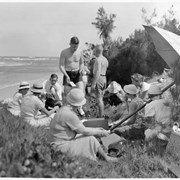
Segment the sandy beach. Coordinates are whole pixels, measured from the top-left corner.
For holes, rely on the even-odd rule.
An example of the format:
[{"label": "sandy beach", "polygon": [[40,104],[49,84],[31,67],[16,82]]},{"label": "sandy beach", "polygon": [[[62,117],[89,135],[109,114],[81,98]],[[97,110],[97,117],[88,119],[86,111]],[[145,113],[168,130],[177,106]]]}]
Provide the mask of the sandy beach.
[{"label": "sandy beach", "polygon": [[59,70],[59,62],[58,58],[55,60],[47,60],[49,59],[43,60],[20,60],[22,61],[9,60],[7,61],[0,59],[0,100],[2,100],[9,97],[10,98],[12,97],[14,93],[18,90],[19,83],[22,81],[27,81],[32,85],[34,81],[39,81],[43,82],[44,80],[49,79],[49,78],[52,73],[56,73],[58,75],[59,79],[59,83],[62,84],[62,75]]}]

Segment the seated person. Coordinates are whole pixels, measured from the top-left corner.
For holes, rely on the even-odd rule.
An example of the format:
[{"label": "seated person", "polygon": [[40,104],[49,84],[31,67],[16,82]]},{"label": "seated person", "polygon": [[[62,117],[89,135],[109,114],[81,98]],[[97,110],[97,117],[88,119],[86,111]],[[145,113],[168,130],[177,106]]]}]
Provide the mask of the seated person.
[{"label": "seated person", "polygon": [[107,100],[111,106],[113,105],[117,106],[118,105],[124,101],[125,101],[125,93],[122,88],[120,84],[119,85],[116,81],[112,81],[108,86],[106,90],[105,89],[105,94],[103,100],[107,101],[105,100]]},{"label": "seated person", "polygon": [[[144,132],[145,128],[142,123],[142,119],[141,116],[142,112],[141,110],[140,112],[138,112],[129,118],[129,119],[122,123],[123,126],[118,128],[119,127],[115,128],[114,133],[115,133],[129,140],[142,139],[144,139]],[[134,84],[124,85],[124,90],[127,96],[127,99],[131,100],[127,102],[128,106],[128,111],[129,115],[133,113],[144,104],[143,100],[138,97],[137,96],[138,90]],[[119,121],[114,122],[114,124],[120,123],[125,117],[122,119],[117,120]]]},{"label": "seated person", "polygon": [[140,74],[136,73],[132,75],[131,78],[132,84],[134,84],[138,90],[138,95],[137,93],[138,97],[139,97],[144,100],[146,101],[147,99],[147,92],[150,86],[150,83],[145,82],[144,79],[145,79],[144,76],[143,76]]},{"label": "seated person", "polygon": [[62,90],[61,85],[57,82],[58,80],[58,76],[56,74],[52,74],[50,77],[50,79],[43,82],[43,86],[45,91],[45,107],[48,109],[52,108],[56,106],[57,106],[61,107],[62,103]]},{"label": "seated person", "polygon": [[[44,103],[40,100],[41,96],[42,91],[43,93],[43,88],[42,83],[36,82],[35,82],[31,88],[30,91],[31,89],[32,94],[26,95],[23,99],[21,105],[21,115],[24,120],[31,125],[35,127],[44,126],[49,126],[50,122],[53,117],[53,113],[60,107],[56,106],[50,111],[49,111],[45,108]],[[40,111],[45,114],[38,114],[39,112]]]},{"label": "seated person", "polygon": [[171,129],[171,109],[169,105],[170,104],[166,102],[166,100],[161,98],[161,90],[159,86],[154,84],[153,86],[152,84],[148,91],[149,98],[153,100],[148,104],[147,104],[145,108],[145,112],[144,117],[146,118],[146,122],[150,122],[149,123],[147,127],[149,128],[145,131],[145,137],[147,141],[148,141],[156,137],[160,139],[168,141],[170,135]]},{"label": "seated person", "polygon": [[4,104],[7,104],[7,110],[12,114],[16,116],[20,116],[21,112],[20,114],[20,107],[23,97],[28,93],[30,86],[28,82],[24,81],[22,81],[19,86],[18,90],[19,91],[15,93],[13,97],[13,99],[8,98],[3,101]]},{"label": "seated person", "polygon": [[74,88],[67,94],[66,98],[67,104],[60,108],[57,112],[50,124],[50,129],[49,134],[50,132],[49,140],[51,144],[55,149],[67,154],[68,155],[73,157],[74,156],[80,156],[89,158],[89,159],[97,161],[97,152],[103,158],[107,161],[117,161],[117,158],[110,157],[106,155],[97,139],[93,136],[101,137],[109,135],[109,131],[105,130],[101,128],[95,128],[85,127],[75,113],[74,110],[80,106],[85,105],[86,101],[83,91],[78,88]]}]

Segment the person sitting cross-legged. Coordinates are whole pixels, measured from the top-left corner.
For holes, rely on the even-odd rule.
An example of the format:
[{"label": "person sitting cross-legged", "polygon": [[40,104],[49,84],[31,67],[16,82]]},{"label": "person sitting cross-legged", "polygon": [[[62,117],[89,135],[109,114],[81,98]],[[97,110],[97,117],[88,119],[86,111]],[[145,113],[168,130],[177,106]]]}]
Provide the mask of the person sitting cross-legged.
[{"label": "person sitting cross-legged", "polygon": [[[31,89],[32,94],[26,95],[23,99],[21,105],[21,115],[24,120],[25,121],[31,125],[35,127],[44,126],[49,126],[49,124],[51,121],[53,117],[53,113],[59,109],[59,108],[60,107],[56,106],[50,111],[48,111],[45,107],[44,103],[40,100],[43,89],[42,83],[36,82],[35,82],[31,88],[30,91]],[[40,111],[45,114],[39,114],[39,110]]]},{"label": "person sitting cross-legged", "polygon": [[50,124],[49,139],[50,144],[52,145],[55,150],[60,151],[72,157],[76,156],[80,156],[88,158],[92,160],[97,161],[97,152],[104,160],[109,161],[117,161],[117,158],[111,157],[106,154],[101,147],[101,146],[96,137],[99,137],[108,136],[110,132],[101,128],[95,128],[85,127],[78,117],[74,111],[74,110],[80,106],[85,105],[86,101],[84,94],[82,90],[78,88],[74,88],[67,94],[66,98],[67,104],[61,107],[57,112]]}]

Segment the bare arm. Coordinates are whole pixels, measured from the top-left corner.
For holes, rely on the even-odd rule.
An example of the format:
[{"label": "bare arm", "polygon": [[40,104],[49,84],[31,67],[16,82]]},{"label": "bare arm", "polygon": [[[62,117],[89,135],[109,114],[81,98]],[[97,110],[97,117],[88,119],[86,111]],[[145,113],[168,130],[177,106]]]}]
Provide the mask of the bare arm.
[{"label": "bare arm", "polygon": [[80,73],[82,71],[84,67],[84,63],[82,53],[81,55],[79,63],[79,65]]},{"label": "bare arm", "polygon": [[110,132],[101,128],[93,128],[85,127],[83,124],[82,126],[78,126],[80,127],[75,131],[78,133],[80,133],[87,136],[96,136],[100,137],[107,136],[111,133]]},{"label": "bare arm", "polygon": [[68,80],[69,78],[69,77],[67,73],[66,74],[65,65],[65,59],[66,61],[64,53],[62,50],[60,57],[59,66],[60,71],[64,74],[64,77],[65,75]]},{"label": "bare arm", "polygon": [[98,60],[97,59],[94,65],[94,76],[92,84],[92,87],[95,87],[97,81],[100,75],[100,64]]}]

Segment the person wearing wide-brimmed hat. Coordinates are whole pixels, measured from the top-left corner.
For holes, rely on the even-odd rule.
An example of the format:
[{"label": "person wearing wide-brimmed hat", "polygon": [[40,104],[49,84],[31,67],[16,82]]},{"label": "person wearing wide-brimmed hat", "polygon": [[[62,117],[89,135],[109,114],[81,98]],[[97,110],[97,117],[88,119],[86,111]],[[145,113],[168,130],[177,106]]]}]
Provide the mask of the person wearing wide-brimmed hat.
[{"label": "person wearing wide-brimmed hat", "polygon": [[[56,106],[50,111],[48,111],[45,107],[44,103],[40,100],[41,95],[43,91],[43,87],[42,83],[36,81],[30,89],[32,93],[24,97],[21,104],[21,115],[24,120],[31,125],[35,127],[44,126],[48,126],[52,118],[52,114],[60,107]],[[40,111],[45,114],[42,115],[38,115],[39,111]]]},{"label": "person wearing wide-brimmed hat", "polygon": [[50,143],[54,148],[55,150],[60,151],[63,153],[65,153],[70,156],[80,156],[88,158],[97,161],[97,153],[98,153],[107,161],[117,161],[117,159],[115,158],[110,157],[106,155],[101,147],[100,143],[98,141],[94,136],[101,137],[109,135],[109,131],[105,130],[101,128],[93,128],[85,127],[78,117],[74,111],[74,110],[80,106],[85,105],[86,101],[84,94],[82,90],[78,88],[74,88],[67,94],[66,98],[67,104],[60,108],[57,112],[50,124],[49,139]]},{"label": "person wearing wide-brimmed hat", "polygon": [[134,84],[138,90],[138,92],[137,96],[138,96],[145,101],[147,100],[147,92],[150,86],[150,84],[144,81],[144,76],[140,74],[136,73],[132,75],[131,74],[131,78],[132,84]]},{"label": "person wearing wide-brimmed hat", "polygon": [[16,116],[20,116],[20,107],[23,97],[28,93],[30,86],[28,82],[24,81],[23,81],[21,82],[20,82],[18,90],[14,95],[12,99],[8,98],[4,100],[4,104],[5,103],[7,102],[8,106],[7,105],[7,110],[12,113],[12,114]]},{"label": "person wearing wide-brimmed hat", "polygon": [[150,122],[149,123],[145,132],[145,136],[147,141],[148,141],[156,137],[163,140],[168,141],[168,139],[170,135],[171,129],[171,109],[169,103],[167,103],[167,101],[161,97],[162,92],[160,87],[159,86],[154,84],[155,85],[151,85],[148,91],[149,98],[153,100],[148,104],[147,104],[145,108],[145,112],[144,117],[146,118],[146,122]]},{"label": "person wearing wide-brimmed hat", "polygon": [[[127,139],[140,139],[144,138],[144,127],[142,123],[142,116],[141,118],[142,111],[141,111],[132,116],[123,123],[122,122],[122,127],[119,127],[114,130],[115,133]],[[123,88],[127,96],[127,99],[131,100],[128,103],[128,115],[129,115],[135,112],[138,108],[142,106],[144,102],[143,101],[141,98],[137,97],[138,90],[134,84],[128,84],[130,85],[125,85],[124,88]],[[121,119],[117,121],[114,123],[116,124],[122,121],[122,119]],[[125,118],[124,116],[123,119]]]},{"label": "person wearing wide-brimmed hat", "polygon": [[104,98],[105,101],[107,98],[107,102],[108,101],[110,105],[117,105],[125,101],[125,93],[122,88],[120,84],[115,81],[112,81],[108,86],[105,91]]}]

